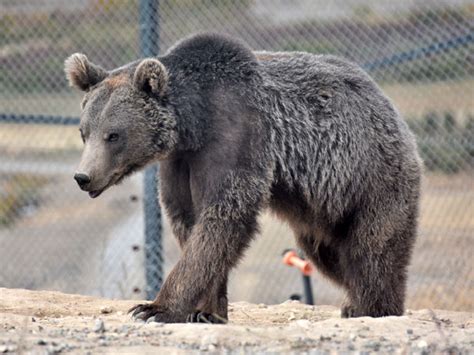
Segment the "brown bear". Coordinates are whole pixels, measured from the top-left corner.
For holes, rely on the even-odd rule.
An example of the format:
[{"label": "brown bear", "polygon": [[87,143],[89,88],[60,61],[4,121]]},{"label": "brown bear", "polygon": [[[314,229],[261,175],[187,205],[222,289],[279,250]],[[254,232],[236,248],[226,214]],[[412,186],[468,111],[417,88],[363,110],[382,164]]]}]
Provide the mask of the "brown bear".
[{"label": "brown bear", "polygon": [[151,318],[159,322],[220,321],[227,319],[227,286],[228,274],[241,257],[258,230],[257,216],[267,207],[291,225],[299,245],[320,271],[347,291],[348,301],[341,311],[344,317],[401,315],[404,310],[407,267],[416,235],[421,168],[414,138],[400,115],[369,76],[357,66],[337,57],[298,52],[288,53],[254,52],[237,40],[216,34],[199,34],[181,41],[162,56],[138,60],[115,70],[108,71],[92,63],[83,54],[75,54],[66,60],[65,67],[70,83],[85,92],[80,128],[84,144],[82,159],[75,177],[80,187],[95,198],[128,175],[153,162],[160,162],[159,182],[161,200],[182,250],[182,257],[171,272],[154,302],[133,307],[133,315],[144,320]]}]

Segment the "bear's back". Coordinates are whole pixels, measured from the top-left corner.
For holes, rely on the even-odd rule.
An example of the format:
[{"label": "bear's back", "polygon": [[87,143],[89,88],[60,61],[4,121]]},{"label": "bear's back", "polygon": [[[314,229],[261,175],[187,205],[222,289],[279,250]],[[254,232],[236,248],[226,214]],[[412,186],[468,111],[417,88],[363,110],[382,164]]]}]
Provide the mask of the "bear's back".
[{"label": "bear's back", "polygon": [[304,52],[278,52],[256,51],[255,55],[257,59],[266,84],[281,86],[288,90],[294,89],[298,93],[303,92],[307,94],[319,89],[325,88],[350,89],[357,86],[362,87],[366,90],[377,92],[378,88],[371,78],[360,67],[353,63],[333,55],[315,54]]}]

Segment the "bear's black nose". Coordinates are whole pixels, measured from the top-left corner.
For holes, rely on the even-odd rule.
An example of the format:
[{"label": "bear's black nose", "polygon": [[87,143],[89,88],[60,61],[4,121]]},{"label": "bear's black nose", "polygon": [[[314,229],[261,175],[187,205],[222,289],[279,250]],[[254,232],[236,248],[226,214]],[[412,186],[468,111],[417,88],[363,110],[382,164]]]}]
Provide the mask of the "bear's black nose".
[{"label": "bear's black nose", "polygon": [[81,173],[76,173],[74,176],[74,178],[77,182],[78,184],[81,188],[87,184],[91,181],[89,176],[85,174]]}]

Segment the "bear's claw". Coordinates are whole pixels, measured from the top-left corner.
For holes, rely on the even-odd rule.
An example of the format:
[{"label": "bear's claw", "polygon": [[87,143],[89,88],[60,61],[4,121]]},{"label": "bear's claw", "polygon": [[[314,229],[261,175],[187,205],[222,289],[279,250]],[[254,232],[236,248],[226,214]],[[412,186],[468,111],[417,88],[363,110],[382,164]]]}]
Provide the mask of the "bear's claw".
[{"label": "bear's claw", "polygon": [[158,305],[151,303],[149,304],[140,304],[133,307],[127,312],[131,315],[134,320],[139,320],[146,321],[153,317],[155,321],[160,321],[166,313]]},{"label": "bear's claw", "polygon": [[195,311],[187,316],[186,318],[186,322],[189,323],[199,323],[218,324],[226,324],[227,320],[223,318],[216,314],[207,313],[199,311]]}]

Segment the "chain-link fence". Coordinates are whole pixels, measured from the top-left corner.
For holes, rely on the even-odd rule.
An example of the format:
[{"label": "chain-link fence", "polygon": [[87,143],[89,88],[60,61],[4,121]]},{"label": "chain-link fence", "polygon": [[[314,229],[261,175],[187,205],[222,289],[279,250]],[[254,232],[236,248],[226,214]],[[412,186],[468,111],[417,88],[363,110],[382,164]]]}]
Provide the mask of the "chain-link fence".
[{"label": "chain-link fence", "polygon": [[[419,236],[410,270],[408,306],[468,310],[473,308],[474,180],[474,2],[470,0],[409,1],[371,0],[332,1],[306,0],[167,0],[158,1],[119,0],[0,0],[0,286],[58,290],[115,297],[145,297],[146,286],[143,209],[143,180],[140,174],[92,201],[76,187],[72,177],[82,146],[74,118],[79,116],[80,94],[68,89],[63,72],[63,60],[73,52],[84,52],[93,61],[110,69],[147,55],[143,43],[144,36],[154,36],[162,53],[180,38],[198,31],[210,30],[238,36],[255,49],[338,54],[358,63],[368,71],[393,101],[417,135],[420,152],[426,166],[421,206]],[[230,299],[270,303],[282,302],[294,293],[302,293],[302,283],[298,272],[281,264],[281,251],[294,245],[291,230],[268,215],[262,216],[262,232],[233,276],[230,289]],[[316,303],[337,304],[342,300],[342,292],[316,274],[313,283]],[[163,237],[165,274],[177,259],[179,253],[165,220]],[[143,21],[147,12],[157,10],[153,27]]]}]

